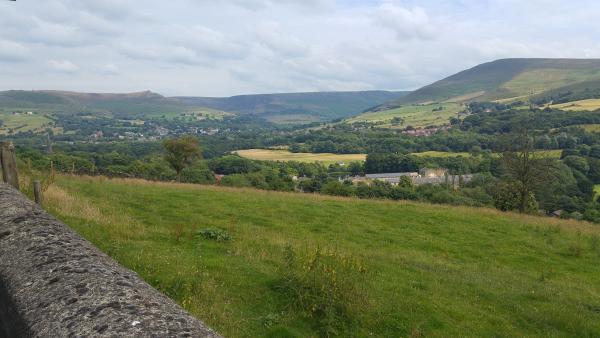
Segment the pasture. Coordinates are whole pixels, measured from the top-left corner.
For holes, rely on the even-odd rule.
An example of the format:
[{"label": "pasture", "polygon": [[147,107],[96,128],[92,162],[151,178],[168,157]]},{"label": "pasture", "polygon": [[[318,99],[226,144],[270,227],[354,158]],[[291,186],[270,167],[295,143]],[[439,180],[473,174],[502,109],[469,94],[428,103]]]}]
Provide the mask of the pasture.
[{"label": "pasture", "polygon": [[0,121],[4,122],[0,126],[0,135],[8,135],[10,128],[15,132],[13,133],[31,131],[38,132],[42,132],[48,124],[53,122],[45,116],[39,113],[32,115],[27,115],[22,113],[18,115],[6,112],[0,112]]},{"label": "pasture", "polygon": [[552,105],[550,106],[553,108],[562,110],[567,111],[595,111],[600,109],[600,99],[585,99],[587,100],[582,100]]},{"label": "pasture", "polygon": [[586,125],[580,125],[578,126],[589,132],[591,132],[600,133],[600,124],[590,124]]},{"label": "pasture", "polygon": [[329,164],[341,162],[347,163],[354,162],[363,162],[366,158],[366,154],[344,154],[322,153],[293,153],[284,149],[249,149],[247,150],[238,150],[233,152],[242,157],[254,160],[271,161],[280,161],[284,162],[288,161],[307,162],[311,163],[316,162],[320,162],[324,164]]},{"label": "pasture", "polygon": [[[446,102],[448,103],[421,104],[408,105],[393,109],[374,112],[368,112],[346,120],[348,123],[363,122],[372,122],[381,123],[383,127],[403,128],[410,126],[417,128],[420,127],[439,126],[448,124],[450,118],[457,117],[458,113],[464,109],[462,104]],[[392,125],[392,118],[402,118],[403,124]]]},{"label": "pasture", "polygon": [[324,196],[117,179],[69,177],[63,176],[46,193],[46,208],[123,265],[136,271],[140,276],[226,337],[312,337],[332,335],[366,337],[435,337],[464,336],[591,337],[600,335],[600,282],[600,229],[587,223],[504,213],[494,210],[400,202],[365,200]]}]

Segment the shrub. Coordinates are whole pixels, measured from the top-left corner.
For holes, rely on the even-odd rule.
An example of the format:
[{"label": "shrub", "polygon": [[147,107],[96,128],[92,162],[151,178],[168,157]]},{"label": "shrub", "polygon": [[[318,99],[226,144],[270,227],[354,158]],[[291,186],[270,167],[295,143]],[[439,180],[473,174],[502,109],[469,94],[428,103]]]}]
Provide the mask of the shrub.
[{"label": "shrub", "polygon": [[205,239],[219,241],[217,242],[222,242],[231,240],[232,238],[230,234],[224,230],[221,229],[208,228],[197,231],[197,235],[200,236]]},{"label": "shrub", "polygon": [[321,335],[327,337],[341,334],[355,323],[365,306],[366,300],[363,290],[366,280],[366,269],[358,260],[350,256],[334,251],[326,251],[318,248],[306,254],[298,255],[289,245],[285,250],[284,259],[285,263],[282,268],[282,280],[277,286],[287,297],[289,301],[288,305],[304,313]]}]

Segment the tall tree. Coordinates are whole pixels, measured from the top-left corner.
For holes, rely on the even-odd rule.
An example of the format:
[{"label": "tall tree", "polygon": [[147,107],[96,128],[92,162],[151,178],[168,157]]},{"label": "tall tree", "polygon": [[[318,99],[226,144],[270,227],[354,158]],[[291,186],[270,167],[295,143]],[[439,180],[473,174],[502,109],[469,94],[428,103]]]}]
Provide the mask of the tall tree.
[{"label": "tall tree", "polygon": [[521,127],[519,131],[510,138],[510,142],[502,156],[502,167],[506,177],[516,183],[516,188],[518,192],[518,208],[519,212],[524,213],[529,211],[532,199],[535,189],[547,182],[550,178],[550,173],[554,166],[554,162],[551,158],[542,155],[534,150],[534,141],[526,127]]},{"label": "tall tree", "polygon": [[177,181],[181,182],[181,173],[186,167],[190,166],[199,159],[201,158],[201,148],[198,139],[192,136],[187,135],[179,138],[165,140],[163,144],[166,151],[165,159],[176,172],[177,176]]}]

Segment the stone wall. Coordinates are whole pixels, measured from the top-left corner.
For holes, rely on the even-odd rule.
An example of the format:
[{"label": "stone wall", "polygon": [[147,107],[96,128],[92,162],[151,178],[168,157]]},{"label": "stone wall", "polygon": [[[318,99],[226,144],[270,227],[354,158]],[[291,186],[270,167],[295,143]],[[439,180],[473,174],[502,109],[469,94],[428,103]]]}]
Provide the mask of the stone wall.
[{"label": "stone wall", "polygon": [[147,284],[135,273],[123,267],[30,201],[17,191],[5,184],[0,183],[0,337],[75,337],[86,336],[145,337],[219,337],[216,333],[186,312],[182,308]]}]

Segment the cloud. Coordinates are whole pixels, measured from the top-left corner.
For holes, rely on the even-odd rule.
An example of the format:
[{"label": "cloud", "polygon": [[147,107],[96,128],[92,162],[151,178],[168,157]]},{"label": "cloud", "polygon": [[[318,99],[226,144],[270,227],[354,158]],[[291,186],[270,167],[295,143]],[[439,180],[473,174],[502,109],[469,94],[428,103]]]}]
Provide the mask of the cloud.
[{"label": "cloud", "polygon": [[21,44],[15,42],[3,40],[0,39],[0,62],[21,62],[26,60],[29,56],[29,50]]},{"label": "cloud", "polygon": [[68,60],[49,60],[48,64],[52,70],[63,73],[74,73],[78,71],[79,70],[79,66]]},{"label": "cloud", "polygon": [[600,22],[593,17],[600,9],[600,3],[590,0],[571,2],[559,0],[476,0],[443,1],[439,0],[240,0],[222,1],[200,0],[147,0],[142,3],[136,0],[47,0],[41,1],[25,0],[16,2],[0,1],[0,89],[34,88],[39,89],[65,89],[87,91],[134,91],[152,89],[168,95],[194,95],[213,96],[268,92],[358,89],[413,89],[479,63],[503,57],[600,57],[600,44],[596,32],[600,30]]},{"label": "cloud", "polygon": [[407,39],[431,39],[435,37],[438,30],[436,26],[430,21],[429,17],[424,9],[420,7],[407,8],[391,3],[383,3],[375,10],[373,18],[374,22],[395,32],[398,38],[402,40]]}]

